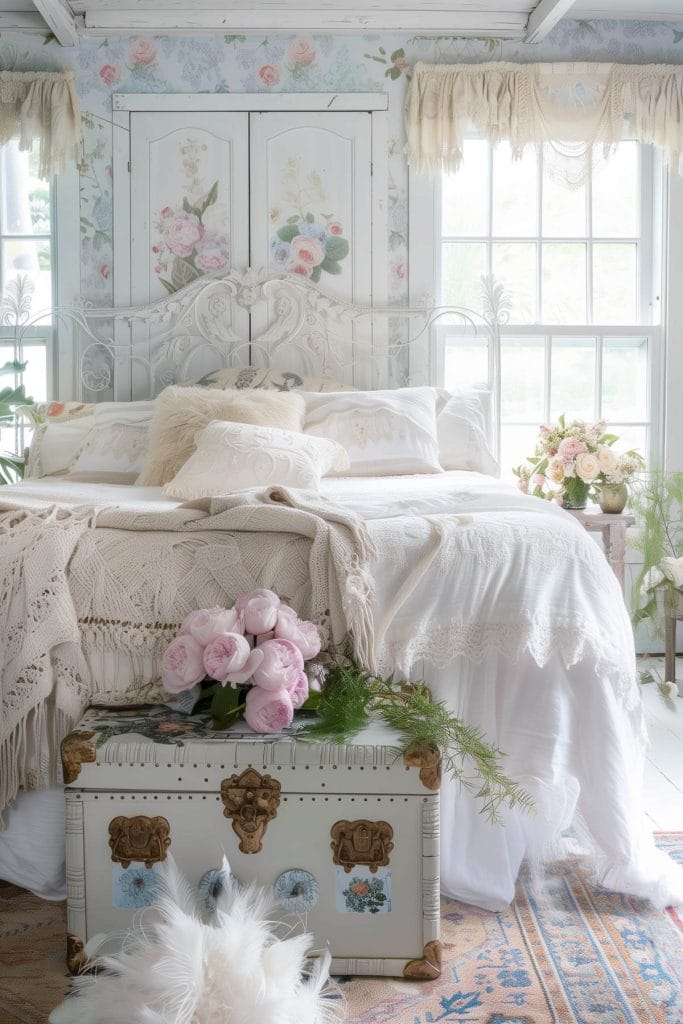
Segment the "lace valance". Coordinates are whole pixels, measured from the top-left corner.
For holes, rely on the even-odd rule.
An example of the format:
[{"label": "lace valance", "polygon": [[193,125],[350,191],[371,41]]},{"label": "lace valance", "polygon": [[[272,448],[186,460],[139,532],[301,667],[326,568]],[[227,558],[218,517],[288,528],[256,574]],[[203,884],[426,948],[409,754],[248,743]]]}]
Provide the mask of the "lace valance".
[{"label": "lace valance", "polygon": [[30,149],[34,141],[39,141],[39,176],[46,179],[63,169],[68,160],[78,160],[78,146],[80,138],[80,108],[72,71],[47,73],[37,72],[0,72],[0,145],[18,137],[20,150]]},{"label": "lace valance", "polygon": [[407,100],[406,113],[409,164],[417,171],[435,174],[457,170],[463,158],[463,139],[472,128],[492,142],[508,140],[516,157],[529,145],[551,148],[574,169],[565,171],[568,181],[580,178],[586,155],[597,147],[605,155],[626,135],[659,146],[668,165],[683,174],[683,65],[580,64],[576,63],[525,64],[497,63],[440,65],[416,64]]}]

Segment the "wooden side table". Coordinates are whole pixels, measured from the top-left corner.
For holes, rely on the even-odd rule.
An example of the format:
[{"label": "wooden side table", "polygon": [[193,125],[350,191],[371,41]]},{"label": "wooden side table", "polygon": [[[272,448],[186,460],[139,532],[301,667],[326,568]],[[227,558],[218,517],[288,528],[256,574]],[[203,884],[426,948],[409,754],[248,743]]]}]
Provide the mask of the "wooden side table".
[{"label": "wooden side table", "polygon": [[678,621],[683,621],[683,593],[677,592],[667,594],[665,602],[665,667],[664,682],[676,682],[676,627]]},{"label": "wooden side table", "polygon": [[601,512],[598,506],[591,506],[582,510],[568,510],[584,527],[588,532],[598,532],[602,534],[605,554],[620,584],[623,594],[625,581],[624,561],[626,542],[626,529],[635,524],[635,517],[629,513],[614,514]]}]

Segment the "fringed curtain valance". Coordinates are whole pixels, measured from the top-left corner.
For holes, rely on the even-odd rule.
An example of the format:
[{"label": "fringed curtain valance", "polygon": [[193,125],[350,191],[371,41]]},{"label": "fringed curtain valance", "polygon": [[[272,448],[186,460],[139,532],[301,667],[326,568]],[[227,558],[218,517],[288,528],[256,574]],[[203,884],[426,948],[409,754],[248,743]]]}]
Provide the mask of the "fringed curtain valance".
[{"label": "fringed curtain valance", "polygon": [[80,111],[73,72],[0,72],[0,145],[18,137],[20,149],[29,149],[35,140],[39,142],[39,176],[47,178],[63,169],[68,160],[77,161],[80,136]]},{"label": "fringed curtain valance", "polygon": [[641,141],[659,146],[667,163],[683,174],[683,65],[547,64],[487,63],[476,65],[431,65],[419,63],[415,66],[406,106],[409,163],[415,170],[434,174],[457,170],[463,158],[463,139],[471,127],[493,142],[508,140],[516,157],[529,145],[550,147],[573,168],[565,171],[568,181],[580,177],[586,154],[600,146],[605,154],[627,134]]}]

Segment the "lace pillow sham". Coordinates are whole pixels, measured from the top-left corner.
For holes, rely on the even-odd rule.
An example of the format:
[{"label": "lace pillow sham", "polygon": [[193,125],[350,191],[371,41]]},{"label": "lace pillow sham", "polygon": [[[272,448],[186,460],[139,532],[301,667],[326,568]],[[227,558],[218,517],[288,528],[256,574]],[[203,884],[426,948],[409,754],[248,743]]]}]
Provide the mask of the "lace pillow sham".
[{"label": "lace pillow sham", "polygon": [[343,447],[332,441],[279,428],[221,421],[215,421],[208,424],[196,437],[196,449],[171,482],[164,487],[164,496],[185,500],[230,493],[248,488],[276,485],[318,490],[321,477],[333,469],[342,471],[348,464],[348,456]]},{"label": "lace pillow sham", "polygon": [[363,476],[403,475],[441,472],[436,425],[436,395],[434,389],[425,387],[386,390],[321,394],[307,393],[305,433],[326,438],[344,445],[348,452],[350,464],[348,471],[334,475]]},{"label": "lace pillow sham", "polygon": [[70,473],[132,474],[133,480],[140,474],[146,454],[150,426],[149,421],[138,423],[110,423],[93,426],[76,456],[67,468]]},{"label": "lace pillow sham", "polygon": [[292,431],[302,431],[306,404],[299,393],[227,389],[223,390],[198,387],[169,386],[157,397],[150,431],[149,448],[141,473],[137,481],[139,485],[155,486],[167,483],[173,479],[195,450],[195,439],[199,431],[215,420],[227,421],[277,427]]}]

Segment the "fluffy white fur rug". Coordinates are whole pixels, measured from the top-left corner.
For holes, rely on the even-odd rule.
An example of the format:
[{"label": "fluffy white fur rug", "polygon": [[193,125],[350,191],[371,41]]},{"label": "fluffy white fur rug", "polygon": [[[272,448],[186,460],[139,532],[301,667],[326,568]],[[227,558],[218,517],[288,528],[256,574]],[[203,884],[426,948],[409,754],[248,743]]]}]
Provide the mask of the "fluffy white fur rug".
[{"label": "fluffy white fur rug", "polygon": [[306,954],[314,943],[311,935],[303,934],[281,939],[275,933],[283,928],[267,919],[274,905],[266,891],[253,886],[244,889],[233,879],[227,861],[223,861],[224,885],[216,900],[216,909],[209,922],[202,921],[196,896],[170,859],[165,863],[160,900],[138,918],[120,953],[100,958],[98,974],[75,977],[72,994],[49,1016],[50,1024],[331,1024],[342,1018],[341,1000],[324,998],[324,991],[335,991],[329,980],[330,954],[306,961]]}]

